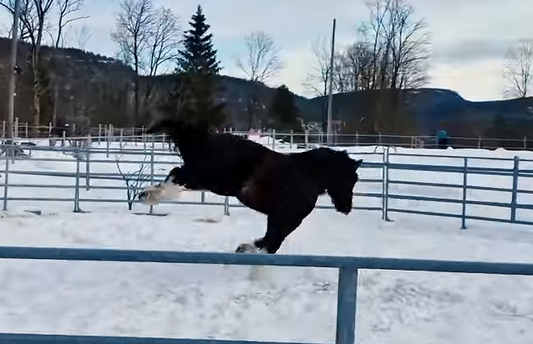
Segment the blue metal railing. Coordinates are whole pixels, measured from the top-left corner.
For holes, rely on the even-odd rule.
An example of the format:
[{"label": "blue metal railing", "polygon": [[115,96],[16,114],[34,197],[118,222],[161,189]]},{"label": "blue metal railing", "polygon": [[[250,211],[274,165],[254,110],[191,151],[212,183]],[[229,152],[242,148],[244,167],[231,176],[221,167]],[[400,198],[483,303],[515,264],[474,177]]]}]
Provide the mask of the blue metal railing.
[{"label": "blue metal railing", "polygon": [[[533,264],[519,263],[496,263],[382,258],[285,255],[247,254],[188,252],[97,249],[29,247],[0,247],[0,259],[28,259],[51,260],[87,261],[173,263],[188,264],[245,265],[334,268],[339,269],[336,332],[335,344],[354,344],[356,340],[355,333],[356,326],[357,290],[358,270],[366,269],[462,273],[495,274],[533,276]],[[196,344],[200,343],[221,344],[287,344],[276,342],[264,342],[203,339],[176,339],[90,336],[69,336],[57,334],[26,334],[0,333],[0,343],[20,344],[43,343],[111,344],[115,343],[130,344],[142,343],[155,344]]]},{"label": "blue metal railing", "polygon": [[[522,181],[530,181],[533,186],[533,167],[527,168],[526,164],[533,166],[533,161],[516,157],[512,158],[461,156],[430,154],[397,153],[386,148],[382,151],[358,153],[352,155],[365,159],[360,172],[362,177],[357,185],[354,196],[358,199],[380,200],[380,203],[356,202],[354,209],[380,211],[383,220],[390,220],[390,213],[402,213],[446,217],[460,219],[460,229],[467,229],[467,220],[475,220],[533,225],[533,215],[525,217],[520,215],[518,211],[533,211],[532,202],[522,201],[519,196],[533,195],[533,188],[525,190]],[[32,156],[31,161],[58,161],[75,163],[76,171],[34,171],[17,169],[6,162],[6,166],[3,170],[6,176],[0,185],[4,187],[4,196],[0,197],[6,210],[8,201],[36,201],[73,202],[74,211],[80,211],[80,203],[137,203],[137,200],[128,200],[124,198],[94,197],[89,193],[80,194],[80,188],[88,190],[127,190],[127,186],[111,185],[100,185],[90,180],[119,182],[125,178],[119,173],[106,173],[90,171],[93,164],[116,163],[112,160],[93,157],[85,161],[79,158],[48,159]],[[91,154],[117,153],[132,156],[121,163],[137,164],[144,163],[150,166],[149,172],[143,177],[148,181],[163,179],[165,174],[155,172],[154,164],[169,165],[177,165],[179,161],[156,161],[155,157],[170,156],[177,160],[175,153],[157,151],[152,147],[147,151],[140,149],[131,150],[117,149],[109,150],[94,148],[90,149]],[[41,187],[73,190],[73,194],[66,197],[50,196],[43,197],[15,196],[9,193],[7,189]],[[68,179],[74,181],[69,185],[45,185],[17,183],[9,182],[8,175],[27,175]],[[397,171],[424,174],[436,173],[461,176],[462,181],[446,183],[404,179],[395,175]],[[445,194],[441,196],[436,192],[427,195],[398,193],[394,189],[401,186],[438,188],[442,190],[457,190],[457,197],[451,198]],[[231,198],[219,198],[208,202],[203,192],[200,201],[180,201],[163,203],[218,205],[224,206],[224,213],[229,214],[229,208],[243,206]],[[471,176],[484,176],[505,177],[509,179],[508,187],[485,185],[472,185]],[[461,210],[453,212],[429,209],[412,205],[404,206],[405,202],[416,202],[423,206],[432,202],[459,206]],[[485,206],[505,209],[508,215],[497,217],[492,213],[489,215],[473,213],[476,206]],[[496,201],[488,201],[482,197],[471,197],[470,192],[492,192],[501,194]],[[395,162],[399,158],[429,159],[431,163],[414,162]],[[475,166],[476,161],[505,164],[505,167]],[[380,178],[364,175],[370,170],[381,172]],[[323,209],[333,208],[328,204],[318,203],[316,208]],[[440,163],[444,159],[456,161],[454,165]],[[33,149],[49,151],[51,147],[33,147]],[[367,185],[379,187],[368,190],[360,190]],[[144,156],[144,161],[135,160],[133,156]]]}]

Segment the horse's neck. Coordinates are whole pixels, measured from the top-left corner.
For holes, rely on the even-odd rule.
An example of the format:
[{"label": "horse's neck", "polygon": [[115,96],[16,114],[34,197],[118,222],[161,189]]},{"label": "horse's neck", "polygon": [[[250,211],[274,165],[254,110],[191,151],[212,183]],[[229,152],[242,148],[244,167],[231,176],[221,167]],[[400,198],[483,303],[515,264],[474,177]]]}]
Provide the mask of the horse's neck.
[{"label": "horse's neck", "polygon": [[311,150],[307,151],[298,153],[289,153],[290,158],[297,164],[301,167],[310,170],[310,172],[317,172],[323,170],[323,168],[321,168],[325,162],[315,151]]}]

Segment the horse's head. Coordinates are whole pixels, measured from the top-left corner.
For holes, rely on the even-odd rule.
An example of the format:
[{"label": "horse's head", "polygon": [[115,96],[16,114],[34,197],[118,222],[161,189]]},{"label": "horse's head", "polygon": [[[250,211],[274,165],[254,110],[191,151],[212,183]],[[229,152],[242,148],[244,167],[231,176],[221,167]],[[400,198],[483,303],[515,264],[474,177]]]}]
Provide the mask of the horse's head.
[{"label": "horse's head", "polygon": [[163,133],[168,135],[172,140],[181,154],[184,161],[189,156],[193,156],[203,149],[203,146],[209,134],[209,126],[207,122],[201,120],[197,121],[163,119],[152,124],[146,131],[148,133]]},{"label": "horse's head", "polygon": [[318,155],[320,164],[318,168],[320,169],[326,191],[331,198],[336,210],[347,215],[351,211],[353,200],[353,188],[359,179],[357,171],[364,160],[355,160],[351,158],[346,151],[341,151],[324,148],[319,148],[319,153]]}]

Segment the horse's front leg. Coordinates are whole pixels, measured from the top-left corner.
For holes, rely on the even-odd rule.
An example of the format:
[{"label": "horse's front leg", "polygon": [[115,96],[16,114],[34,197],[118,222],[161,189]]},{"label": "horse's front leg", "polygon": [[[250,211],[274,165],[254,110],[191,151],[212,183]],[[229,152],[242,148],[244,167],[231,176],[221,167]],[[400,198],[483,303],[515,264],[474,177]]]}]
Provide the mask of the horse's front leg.
[{"label": "horse's front leg", "polygon": [[177,168],[172,169],[165,179],[163,183],[159,183],[151,186],[139,193],[138,197],[140,201],[146,204],[151,205],[155,205],[164,200],[170,200],[179,198],[180,194],[186,189],[183,182],[179,179],[180,173],[180,167],[175,167]]}]

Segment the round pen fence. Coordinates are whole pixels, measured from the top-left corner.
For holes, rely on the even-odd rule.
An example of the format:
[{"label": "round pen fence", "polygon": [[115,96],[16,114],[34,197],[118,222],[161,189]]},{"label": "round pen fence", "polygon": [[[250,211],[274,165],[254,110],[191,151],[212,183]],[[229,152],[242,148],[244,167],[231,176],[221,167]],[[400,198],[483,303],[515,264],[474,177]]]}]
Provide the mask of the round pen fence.
[{"label": "round pen fence", "polygon": [[[361,158],[365,161],[359,171],[360,179],[354,189],[354,209],[381,212],[382,220],[393,220],[392,213],[402,213],[457,218],[459,228],[466,228],[467,220],[479,220],[525,224],[533,224],[533,161],[517,157],[509,158],[453,155],[458,151],[447,151],[443,154],[417,154],[415,149],[407,153],[386,147],[368,148],[352,154],[354,158]],[[181,163],[179,157],[165,146],[165,142],[117,143],[118,147],[108,141],[85,148],[35,146],[23,147],[26,154],[13,159],[3,158],[0,173],[4,176],[0,180],[3,191],[0,195],[4,210],[14,208],[32,211],[63,210],[72,210],[76,212],[97,211],[103,208],[126,208],[140,213],[161,214],[172,212],[173,204],[220,206],[223,212],[229,216],[231,208],[243,206],[234,198],[224,197],[205,192],[187,192],[178,200],[148,207],[137,203],[136,196],[141,189],[163,179],[171,168]],[[333,209],[330,200],[326,197],[321,197],[316,208]]]},{"label": "round pen fence", "polygon": [[[532,208],[533,161],[517,157],[505,158],[454,155],[454,151],[443,154],[416,154],[383,147],[372,147],[352,154],[365,161],[359,173],[361,178],[355,187],[354,208],[381,212],[382,220],[391,220],[391,213],[406,213],[457,218],[461,228],[466,228],[466,220],[478,220],[533,224]],[[219,206],[228,215],[231,208],[242,206],[234,199],[201,192],[184,193],[182,199],[153,207],[136,204],[135,195],[140,189],[165,177],[168,170],[180,163],[179,157],[156,141],[119,145],[118,149],[107,141],[104,147],[79,148],[32,146],[21,148],[23,154],[13,158],[4,158],[0,172],[3,191],[2,198],[4,210],[15,208],[31,211],[69,209],[76,212],[98,211],[100,207],[129,209],[143,213],[160,214],[171,212],[176,203],[192,206],[203,205]],[[335,335],[334,344],[357,344],[356,316],[358,307],[359,271],[368,269],[449,273],[496,274],[533,276],[533,264],[356,257],[244,254],[195,252],[123,250],[19,246],[15,247],[0,247],[0,259],[129,262],[135,263],[257,265],[330,268],[338,270]],[[98,344],[102,343],[247,344],[283,344],[278,342],[208,339],[79,335],[53,334],[49,333],[0,333],[0,342],[17,344],[38,343],[65,343],[69,342]],[[326,196],[318,204],[318,208],[333,208]]]}]

